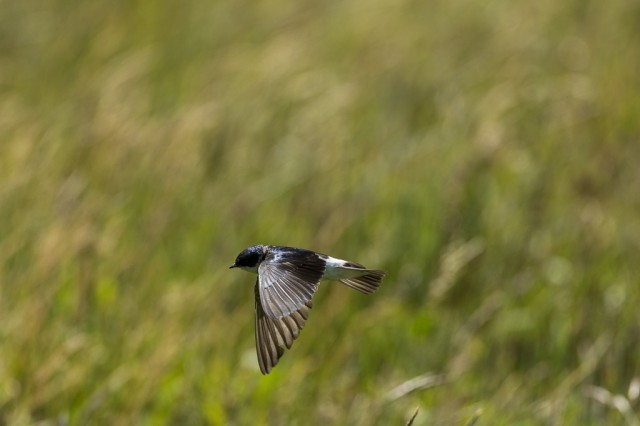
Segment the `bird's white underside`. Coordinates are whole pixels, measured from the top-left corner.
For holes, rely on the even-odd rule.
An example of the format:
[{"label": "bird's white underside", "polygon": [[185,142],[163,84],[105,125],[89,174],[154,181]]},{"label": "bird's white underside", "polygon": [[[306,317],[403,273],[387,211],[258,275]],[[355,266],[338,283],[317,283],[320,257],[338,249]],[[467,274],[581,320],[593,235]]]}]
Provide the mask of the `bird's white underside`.
[{"label": "bird's white underside", "polygon": [[360,277],[363,273],[361,269],[346,267],[345,266],[348,262],[344,260],[331,257],[327,255],[326,263],[325,272],[323,276],[324,279],[333,280],[340,280],[348,278]]}]

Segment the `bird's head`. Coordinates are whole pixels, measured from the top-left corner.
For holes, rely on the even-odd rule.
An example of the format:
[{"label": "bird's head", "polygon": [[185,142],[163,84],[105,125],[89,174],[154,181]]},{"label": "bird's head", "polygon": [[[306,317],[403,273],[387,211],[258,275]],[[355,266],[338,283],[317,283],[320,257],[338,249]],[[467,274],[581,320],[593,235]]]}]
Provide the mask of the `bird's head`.
[{"label": "bird's head", "polygon": [[237,257],[234,263],[229,268],[240,268],[248,271],[257,273],[258,266],[263,259],[265,254],[264,246],[260,245],[254,245],[242,251]]}]

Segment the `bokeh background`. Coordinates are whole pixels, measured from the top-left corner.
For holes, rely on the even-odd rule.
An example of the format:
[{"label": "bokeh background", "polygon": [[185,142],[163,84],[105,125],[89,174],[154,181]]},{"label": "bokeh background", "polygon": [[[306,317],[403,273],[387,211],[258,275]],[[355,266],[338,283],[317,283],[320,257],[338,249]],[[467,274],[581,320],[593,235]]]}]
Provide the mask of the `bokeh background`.
[{"label": "bokeh background", "polygon": [[[406,424],[417,407],[416,425],[639,425],[640,359],[640,3],[631,0],[510,2],[505,0],[365,1],[150,1],[0,0],[0,424],[212,425]],[[253,344],[253,275],[226,269],[240,250],[256,242],[309,248],[389,271],[380,292],[368,298],[334,283],[321,286],[305,331],[269,377],[259,374]]]}]

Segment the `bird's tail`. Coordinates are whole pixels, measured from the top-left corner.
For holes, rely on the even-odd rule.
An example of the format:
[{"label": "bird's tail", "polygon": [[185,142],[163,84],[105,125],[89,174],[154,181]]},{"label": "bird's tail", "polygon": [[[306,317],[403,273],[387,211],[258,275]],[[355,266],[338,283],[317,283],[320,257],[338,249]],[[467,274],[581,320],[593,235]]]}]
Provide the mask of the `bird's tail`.
[{"label": "bird's tail", "polygon": [[340,279],[340,282],[364,294],[371,294],[377,290],[386,274],[384,271],[367,269],[359,264],[350,262],[339,269],[345,278]]}]

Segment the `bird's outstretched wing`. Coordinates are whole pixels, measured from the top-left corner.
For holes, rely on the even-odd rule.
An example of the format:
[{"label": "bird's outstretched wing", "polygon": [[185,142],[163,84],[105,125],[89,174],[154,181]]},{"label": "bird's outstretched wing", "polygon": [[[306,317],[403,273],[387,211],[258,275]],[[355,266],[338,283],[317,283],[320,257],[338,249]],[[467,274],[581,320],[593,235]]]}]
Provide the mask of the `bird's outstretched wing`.
[{"label": "bird's outstretched wing", "polygon": [[261,301],[260,290],[260,283],[258,278],[255,287],[255,308],[256,312],[255,329],[257,356],[261,372],[267,375],[277,363],[284,353],[285,350],[290,348],[304,326],[311,308],[311,301],[309,301],[301,308],[289,315],[279,319],[274,319],[266,315]]},{"label": "bird's outstretched wing", "polygon": [[325,271],[326,261],[313,251],[284,247],[277,247],[277,250],[270,250],[258,268],[260,298],[262,302],[262,306],[266,315],[275,320],[288,316],[302,308],[311,300]]}]

